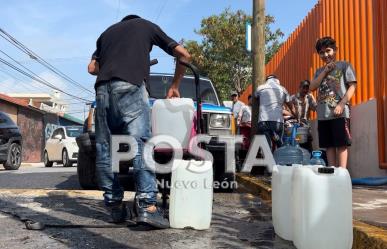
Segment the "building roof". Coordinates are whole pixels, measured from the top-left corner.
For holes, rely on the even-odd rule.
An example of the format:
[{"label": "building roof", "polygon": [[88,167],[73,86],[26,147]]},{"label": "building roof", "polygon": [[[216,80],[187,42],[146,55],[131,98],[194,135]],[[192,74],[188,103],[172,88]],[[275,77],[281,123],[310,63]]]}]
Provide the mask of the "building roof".
[{"label": "building roof", "polygon": [[[20,99],[11,97],[7,95],[0,93],[0,100],[1,100],[20,106],[42,113],[48,113],[48,112],[37,108],[33,106],[29,105],[29,101],[25,99]],[[76,123],[83,125],[83,121],[68,114],[64,113],[56,113],[56,115]]]},{"label": "building roof", "polygon": [[9,96],[17,98],[36,98],[49,99],[53,98],[50,94],[46,93],[8,93]]},{"label": "building roof", "polygon": [[14,104],[28,108],[29,107],[28,102],[28,100],[23,100],[14,98],[4,94],[0,93],[0,100],[3,100]]},{"label": "building roof", "polygon": [[46,103],[56,103],[60,105],[65,105],[68,103],[67,102],[62,100],[59,92],[53,92],[52,94],[46,93],[7,93],[7,95],[15,98],[22,99],[26,99],[30,101],[34,101]]},{"label": "building roof", "polygon": [[66,114],[65,112],[63,116],[60,116],[68,120],[72,121],[81,125],[85,124],[83,123],[85,122],[81,120],[68,114]]},{"label": "building roof", "polygon": [[27,100],[14,98],[9,96],[5,94],[0,93],[0,100],[6,101],[6,102],[17,105],[18,106],[24,107],[30,110],[32,110],[43,114],[47,112],[45,112],[33,106],[29,105],[29,101]]}]

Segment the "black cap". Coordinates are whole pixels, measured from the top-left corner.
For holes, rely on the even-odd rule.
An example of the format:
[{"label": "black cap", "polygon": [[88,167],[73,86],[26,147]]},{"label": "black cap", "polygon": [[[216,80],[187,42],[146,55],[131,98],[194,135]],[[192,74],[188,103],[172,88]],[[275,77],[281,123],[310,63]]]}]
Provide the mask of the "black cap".
[{"label": "black cap", "polygon": [[318,173],[325,174],[334,174],[334,170],[335,172],[334,168],[330,167],[321,167],[319,168],[318,169]]},{"label": "black cap", "polygon": [[300,87],[308,86],[309,87],[310,86],[310,82],[307,80],[302,81],[300,83]]},{"label": "black cap", "polygon": [[273,74],[271,74],[266,77],[266,81],[270,79],[277,79],[277,76]]},{"label": "black cap", "polygon": [[136,15],[128,15],[124,17],[121,21],[121,22],[131,20],[131,19],[142,18],[140,16]]}]

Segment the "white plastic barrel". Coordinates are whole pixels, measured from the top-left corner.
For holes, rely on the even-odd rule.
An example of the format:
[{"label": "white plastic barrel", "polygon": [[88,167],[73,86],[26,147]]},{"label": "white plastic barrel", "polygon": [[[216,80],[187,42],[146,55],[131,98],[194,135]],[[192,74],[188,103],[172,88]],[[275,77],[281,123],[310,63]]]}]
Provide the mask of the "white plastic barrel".
[{"label": "white plastic barrel", "polygon": [[174,160],[170,189],[170,197],[169,214],[170,226],[173,228],[184,228],[188,227],[199,230],[209,229],[212,216],[213,190],[213,171],[211,161],[178,160]]},{"label": "white plastic barrel", "polygon": [[[188,147],[192,129],[195,109],[193,100],[189,98],[175,98],[171,99],[159,99],[154,102],[152,109],[152,113],[151,117],[152,121],[152,132],[153,136],[160,135],[168,135],[173,137],[181,143],[183,149],[187,149]],[[170,148],[167,146],[162,144],[158,144],[157,148]]]},{"label": "white plastic barrel", "polygon": [[293,223],[292,212],[292,176],[294,168],[303,166],[299,165],[287,166],[278,165],[274,165],[272,175],[272,220],[275,232],[278,236],[286,240],[292,240]]},{"label": "white plastic barrel", "polygon": [[[351,249],[353,240],[352,213],[352,188],[350,176],[347,170],[342,168],[312,166],[294,167],[293,174],[293,189],[292,193],[293,205],[293,243],[299,249]],[[324,171],[330,170],[334,173],[327,173],[319,172],[320,167]]]}]

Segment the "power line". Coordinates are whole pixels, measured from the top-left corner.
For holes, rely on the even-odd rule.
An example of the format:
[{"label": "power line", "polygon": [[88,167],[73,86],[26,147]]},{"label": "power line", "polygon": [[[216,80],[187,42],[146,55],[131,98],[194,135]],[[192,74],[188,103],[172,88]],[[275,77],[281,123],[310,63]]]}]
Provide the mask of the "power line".
[{"label": "power line", "polygon": [[118,17],[120,12],[121,2],[121,0],[118,0],[118,4],[116,16],[116,21],[118,21]]},{"label": "power line", "polygon": [[[49,57],[45,59],[48,61],[75,61],[77,60],[88,61],[90,60],[90,56],[72,56],[70,57]],[[19,60],[19,62],[23,64],[27,64],[36,61],[26,60]]]},{"label": "power line", "polygon": [[73,105],[77,105],[85,103],[86,102],[75,102],[71,103],[65,103],[61,105],[68,106]]},{"label": "power line", "polygon": [[[15,38],[0,28],[0,32],[2,32],[3,34],[0,33],[0,37],[1,36],[6,40],[23,52],[27,54],[30,58],[35,60],[39,63],[55,73],[56,74],[73,84],[88,92],[92,93],[94,93],[89,90],[85,88],[80,84],[76,82],[69,77],[65,74],[61,72],[61,71],[50,64],[38,55],[24,45]],[[6,36],[3,35],[4,33]]]},{"label": "power line", "polygon": [[168,1],[169,0],[165,0],[164,3],[159,10],[159,14],[158,12],[157,16],[155,20],[155,22],[156,24],[160,16],[166,5]]},{"label": "power line", "polygon": [[2,53],[10,59],[19,65],[30,73],[34,76],[40,80],[45,82],[46,83],[45,85],[49,86],[54,89],[64,93],[71,96],[62,90],[58,88],[49,82],[32,71],[17,61],[9,55],[0,49],[1,54]]},{"label": "power line", "polygon": [[12,78],[10,79],[15,79],[19,81],[18,83],[22,84],[24,86],[30,90],[36,90],[36,89],[40,90],[40,88],[36,87],[37,86],[27,84],[23,82],[23,79],[22,79],[18,77],[17,77],[5,69],[6,68],[0,67],[0,72],[1,72],[5,75],[7,75]]},{"label": "power line", "polygon": [[31,50],[8,33],[2,29],[0,27],[0,36],[2,37],[20,50],[26,54],[32,59],[35,60],[56,74],[72,84],[92,94],[94,94],[95,93],[86,88],[82,86],[82,85],[71,78],[49,63],[41,57]]},{"label": "power line", "polygon": [[32,71],[17,61],[9,55],[0,49],[0,53],[4,54],[6,56],[13,61],[19,65],[33,75],[39,79],[43,81],[44,81],[50,85],[52,86],[50,87],[56,87],[50,83],[36,74]]},{"label": "power line", "polygon": [[84,110],[80,111],[72,112],[66,112],[66,114],[77,114],[87,112]]},{"label": "power line", "polygon": [[[37,77],[33,75],[28,73],[2,58],[0,58],[0,62],[15,70],[24,75],[38,82],[54,89],[67,95],[77,99],[86,101],[87,102],[91,102],[90,100],[79,97],[68,93],[60,89],[49,82],[38,76]],[[32,71],[31,72],[34,74]]]}]

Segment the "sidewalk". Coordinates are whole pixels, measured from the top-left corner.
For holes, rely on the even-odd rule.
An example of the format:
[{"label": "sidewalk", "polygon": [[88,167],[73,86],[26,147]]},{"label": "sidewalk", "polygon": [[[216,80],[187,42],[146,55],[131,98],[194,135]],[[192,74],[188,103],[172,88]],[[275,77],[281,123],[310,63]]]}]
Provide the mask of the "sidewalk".
[{"label": "sidewalk", "polygon": [[[354,234],[353,249],[380,249],[387,248],[387,186],[378,187],[354,186],[353,189],[353,214]],[[271,192],[270,177],[253,176],[238,173],[237,180],[251,193],[259,196],[263,199],[271,203]]]},{"label": "sidewalk", "polygon": [[28,167],[35,166],[35,167],[44,165],[44,163],[42,162],[34,163],[30,163],[22,162],[20,166],[21,167]]}]

